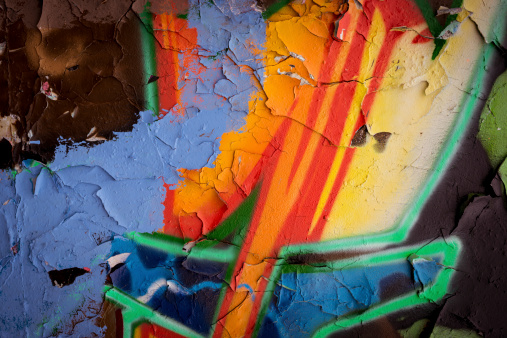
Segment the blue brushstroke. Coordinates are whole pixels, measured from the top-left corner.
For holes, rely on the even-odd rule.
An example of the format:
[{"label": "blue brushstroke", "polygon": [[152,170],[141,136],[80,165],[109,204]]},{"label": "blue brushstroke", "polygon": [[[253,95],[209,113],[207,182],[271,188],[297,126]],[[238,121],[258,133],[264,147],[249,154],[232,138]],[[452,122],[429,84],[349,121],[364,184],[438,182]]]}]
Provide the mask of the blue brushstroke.
[{"label": "blue brushstroke", "polygon": [[204,289],[216,289],[214,290],[221,289],[221,288],[223,284],[209,281],[204,281],[191,287],[187,289],[190,294],[193,294]]},{"label": "blue brushstroke", "polygon": [[242,287],[246,288],[250,293],[253,301],[254,299],[255,301],[255,294],[253,288],[249,285],[244,283],[237,286],[238,289]]}]

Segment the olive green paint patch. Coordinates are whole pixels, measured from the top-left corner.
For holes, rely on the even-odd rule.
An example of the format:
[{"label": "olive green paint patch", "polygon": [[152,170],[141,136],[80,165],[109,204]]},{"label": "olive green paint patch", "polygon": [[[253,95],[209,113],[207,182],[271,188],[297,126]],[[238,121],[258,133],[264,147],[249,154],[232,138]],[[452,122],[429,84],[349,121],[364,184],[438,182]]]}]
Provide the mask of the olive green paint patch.
[{"label": "olive green paint patch", "polygon": [[[493,168],[498,169],[507,156],[507,72],[504,73],[498,77],[494,85],[481,115],[480,121],[478,137],[485,149],[487,153]],[[507,173],[507,166],[503,166],[504,178]]]}]

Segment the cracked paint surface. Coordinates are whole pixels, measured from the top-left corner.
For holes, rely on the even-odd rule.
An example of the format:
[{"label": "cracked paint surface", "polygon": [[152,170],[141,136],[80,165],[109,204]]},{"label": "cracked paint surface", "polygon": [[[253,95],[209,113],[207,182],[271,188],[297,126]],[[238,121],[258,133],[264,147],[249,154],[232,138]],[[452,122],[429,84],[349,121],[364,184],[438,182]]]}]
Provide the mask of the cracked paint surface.
[{"label": "cracked paint surface", "polygon": [[[503,229],[494,241],[476,228],[505,224],[505,97],[506,6],[503,1],[343,0],[248,1],[238,0],[138,1],[1,2],[0,60],[9,66],[0,72],[5,90],[1,97],[0,150],[2,154],[0,240],[0,298],[10,309],[0,313],[0,333],[10,336],[102,336],[149,337],[184,336],[243,337],[369,336],[476,335],[501,336],[505,328],[484,302],[502,282],[501,270],[487,268],[487,250],[501,250],[494,264],[505,266]],[[485,296],[473,297],[480,307],[475,309],[467,296],[477,285]],[[473,158],[475,163],[463,165],[464,158]]]}]

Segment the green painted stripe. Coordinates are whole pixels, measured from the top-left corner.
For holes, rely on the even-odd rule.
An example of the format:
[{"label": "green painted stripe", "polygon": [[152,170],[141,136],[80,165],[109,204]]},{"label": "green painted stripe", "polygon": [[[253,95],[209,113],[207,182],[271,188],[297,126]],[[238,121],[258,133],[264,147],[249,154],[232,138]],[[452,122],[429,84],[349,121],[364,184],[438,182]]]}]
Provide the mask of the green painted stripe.
[{"label": "green painted stripe", "polygon": [[257,337],[263,321],[268,311],[271,300],[276,288],[276,286],[281,277],[282,273],[283,266],[285,265],[285,260],[277,260],[263,295],[262,294],[262,299],[260,309],[254,329],[252,337]]},{"label": "green painted stripe", "polygon": [[441,25],[436,18],[435,14],[433,9],[429,3],[428,0],[415,0],[415,2],[419,8],[421,12],[421,13],[426,21],[429,29],[431,33],[434,37],[436,37],[440,34],[444,27],[441,26]]},{"label": "green painted stripe", "polygon": [[117,288],[109,286],[105,288],[105,296],[106,300],[122,308],[122,314],[124,325],[124,338],[131,338],[136,327],[144,322],[148,322],[158,325],[181,335],[188,337],[202,338],[203,336],[188,327],[173,319],[160,314],[144,304],[131,297]]},{"label": "green painted stripe", "polygon": [[153,22],[153,16],[150,10],[150,3],[147,2],[142,13],[139,15],[143,24],[140,27],[140,31],[143,53],[144,73],[145,93],[145,100],[147,104],[147,109],[152,111],[155,115],[159,115],[159,109],[158,86],[157,81],[147,84],[151,75],[157,75],[156,51],[155,48],[156,42],[154,37]]},{"label": "green painted stripe", "polygon": [[233,274],[237,261],[240,250],[252,219],[254,209],[256,205],[262,183],[263,182],[259,182],[256,187],[251,193],[243,202],[237,210],[227,218],[220,227],[216,229],[206,236],[209,238],[222,239],[224,238],[234,231],[237,231],[234,238],[232,240],[236,250],[235,255],[230,264],[226,272],[224,279],[225,282],[221,290],[221,291],[213,319],[213,323],[217,323],[219,315],[227,290],[231,287],[227,284],[231,282]]},{"label": "green painted stripe", "polygon": [[415,0],[415,2],[419,8],[424,18],[433,37],[435,37],[434,42],[435,46],[432,57],[433,61],[436,58],[442,49],[446,42],[445,40],[441,39],[436,39],[444,29],[437,20],[433,9],[427,0]]}]

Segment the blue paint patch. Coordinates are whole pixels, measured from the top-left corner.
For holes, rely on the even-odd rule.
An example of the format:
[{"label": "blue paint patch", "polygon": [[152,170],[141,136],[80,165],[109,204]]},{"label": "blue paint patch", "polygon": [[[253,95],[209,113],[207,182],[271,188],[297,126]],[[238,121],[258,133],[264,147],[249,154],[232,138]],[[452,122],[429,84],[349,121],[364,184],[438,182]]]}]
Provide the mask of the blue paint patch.
[{"label": "blue paint patch", "polygon": [[[407,261],[401,261],[390,265],[372,266],[364,268],[347,269],[325,273],[284,273],[279,280],[267,313],[259,332],[259,337],[309,337],[321,326],[342,316],[366,309],[389,299],[400,296],[407,292],[420,289],[420,284],[411,280],[412,276],[412,265]],[[425,270],[428,280],[433,280],[441,269]],[[400,288],[399,279],[410,282],[409,288]],[[397,283],[394,287],[396,294],[389,294],[389,282]]]},{"label": "blue paint patch", "polygon": [[128,230],[147,228],[151,230],[163,227],[163,209],[162,204],[164,200],[165,192],[162,179],[139,179],[135,180],[129,180],[111,181],[102,183],[96,194],[100,199],[109,216],[116,220],[118,224]]}]

